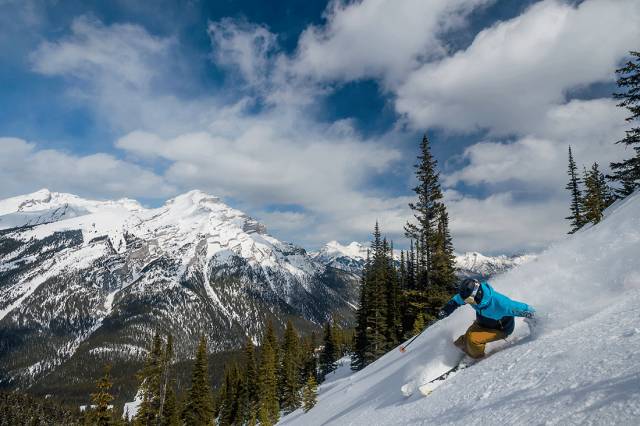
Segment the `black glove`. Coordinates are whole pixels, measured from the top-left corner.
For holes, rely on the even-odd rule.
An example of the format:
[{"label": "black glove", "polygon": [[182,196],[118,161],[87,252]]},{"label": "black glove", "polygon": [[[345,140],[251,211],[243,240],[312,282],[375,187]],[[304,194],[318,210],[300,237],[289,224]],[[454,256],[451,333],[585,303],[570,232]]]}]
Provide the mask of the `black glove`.
[{"label": "black glove", "polygon": [[437,316],[439,320],[447,317],[456,310],[459,306],[455,301],[451,300],[438,312]]}]

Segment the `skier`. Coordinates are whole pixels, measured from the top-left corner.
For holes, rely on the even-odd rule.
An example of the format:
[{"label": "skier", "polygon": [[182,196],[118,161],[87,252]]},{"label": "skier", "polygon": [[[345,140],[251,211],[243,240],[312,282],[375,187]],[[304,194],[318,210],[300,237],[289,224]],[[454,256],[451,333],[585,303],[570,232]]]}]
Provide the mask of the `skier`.
[{"label": "skier", "polygon": [[527,304],[515,301],[497,292],[486,282],[481,282],[475,279],[466,279],[460,284],[459,291],[443,308],[438,314],[438,318],[442,319],[448,316],[460,306],[470,304],[476,311],[476,320],[468,329],[465,334],[461,336],[453,343],[472,358],[477,359],[482,358],[485,354],[485,344],[505,338],[513,332],[515,324],[514,317],[518,316],[533,319],[535,309]]}]

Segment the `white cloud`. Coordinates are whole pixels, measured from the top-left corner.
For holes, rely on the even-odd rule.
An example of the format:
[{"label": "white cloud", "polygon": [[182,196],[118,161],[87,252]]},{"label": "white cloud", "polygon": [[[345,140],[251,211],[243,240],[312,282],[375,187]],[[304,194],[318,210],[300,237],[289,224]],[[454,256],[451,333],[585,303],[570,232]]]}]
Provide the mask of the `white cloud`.
[{"label": "white cloud", "polygon": [[[263,25],[228,19],[209,24],[213,62],[241,80],[230,78],[231,87],[220,96],[202,94],[197,100],[178,97],[168,84],[181,60],[178,40],[153,36],[140,26],[127,24],[106,25],[83,17],[75,20],[69,36],[42,44],[32,56],[34,71],[68,78],[73,85],[72,94],[123,135],[115,144],[126,153],[127,162],[109,156],[97,158],[125,177],[140,172],[163,191],[180,191],[197,187],[241,202],[241,207],[262,216],[276,236],[315,246],[330,239],[365,239],[377,219],[393,239],[401,236],[404,223],[411,215],[406,205],[410,198],[380,193],[367,186],[372,177],[393,172],[401,157],[397,148],[387,142],[399,136],[398,130],[371,139],[360,136],[349,119],[327,124],[316,121],[313,112],[321,97],[343,82],[375,77],[396,99],[397,112],[416,128],[436,126],[455,131],[489,130],[488,138],[465,149],[462,166],[445,177],[446,185],[482,185],[493,194],[483,200],[448,190],[447,197],[457,249],[499,250],[538,249],[564,233],[566,148],[571,143],[579,163],[608,162],[618,155],[611,146],[624,124],[620,110],[610,100],[570,100],[567,91],[614,78],[613,70],[630,48],[629,42],[640,39],[640,26],[628,24],[640,21],[640,2],[587,0],[576,6],[553,0],[539,2],[519,16],[483,30],[466,50],[449,55],[444,33],[462,27],[469,13],[493,0],[416,0],[402,1],[365,0],[360,2],[332,1],[325,12],[326,24],[305,29],[292,56],[279,50],[277,38]],[[162,166],[165,171],[160,177],[133,162]],[[296,211],[265,209],[270,204],[296,205]],[[72,161],[90,160],[54,151]],[[41,153],[27,143],[27,157]],[[256,97],[267,103],[256,113]],[[139,189],[123,187],[123,196]],[[109,191],[119,188],[117,178]]]},{"label": "white cloud", "polygon": [[46,75],[66,77],[69,81],[69,94],[71,99],[94,111],[100,121],[109,125],[119,132],[125,132],[137,129],[152,129],[157,132],[175,134],[191,129],[194,123],[203,123],[215,108],[212,98],[185,101],[176,96],[170,88],[178,87],[181,80],[192,76],[185,73],[178,43],[174,38],[153,36],[141,26],[132,24],[120,24],[106,25],[95,19],[82,16],[73,20],[70,34],[54,42],[44,41],[30,56],[33,70]]},{"label": "white cloud", "polygon": [[[165,55],[172,43],[170,39],[164,39],[152,36],[141,27],[129,24],[117,24],[107,27],[99,21],[85,17],[81,17],[74,20],[71,26],[72,35],[55,42],[43,42],[32,55],[34,69],[38,72],[51,75],[61,75],[70,74],[75,76],[93,80],[109,78],[137,88],[146,88],[157,71],[147,66],[150,61],[154,61],[157,55]],[[105,73],[106,68],[109,72]]]},{"label": "white cloud", "polygon": [[514,192],[497,192],[485,198],[465,196],[455,191],[446,191],[445,196],[451,220],[450,224],[455,248],[460,251],[474,250],[492,254],[537,251],[565,235],[568,229],[561,219],[568,214],[567,202],[564,198],[528,200],[524,197],[519,198]]},{"label": "white cloud", "polygon": [[78,156],[51,149],[38,149],[36,145],[17,138],[0,138],[0,198],[30,192],[45,187],[55,190],[62,190],[81,194],[94,195],[102,198],[119,197],[126,195],[141,197],[163,197],[175,193],[175,187],[167,184],[162,177],[135,164],[120,160],[110,155],[100,153],[84,156]]},{"label": "white cloud", "polygon": [[[236,205],[251,214],[263,214],[265,206],[276,204],[297,206],[305,211],[294,217],[285,210],[263,215],[276,223],[265,223],[277,236],[316,246],[326,239],[365,239],[377,217],[384,222],[395,223],[406,203],[383,194],[366,192],[366,181],[373,176],[388,172],[400,158],[399,150],[384,143],[388,135],[375,139],[363,139],[348,120],[326,123],[318,123],[307,110],[294,103],[277,103],[257,113],[251,110],[254,100],[247,96],[229,104],[212,96],[202,96],[195,101],[162,94],[170,62],[177,59],[173,40],[151,37],[141,26],[106,25],[80,17],[75,21],[71,35],[59,41],[43,44],[32,56],[35,70],[49,74],[70,77],[77,90],[83,90],[83,100],[103,119],[107,119],[124,134],[115,143],[129,159],[152,165],[163,165],[161,179],[177,191],[199,188],[235,201]],[[269,72],[269,54],[276,40],[264,27],[227,20],[209,27],[214,49],[213,57],[221,65],[237,69],[249,84],[266,90],[273,80],[264,80],[263,72]],[[117,69],[117,60],[106,59],[107,53],[122,48],[135,59],[122,76]],[[313,224],[302,231],[294,229],[304,224]],[[132,195],[126,186],[122,195]],[[292,219],[286,224],[282,218]]]},{"label": "white cloud", "polygon": [[229,18],[225,18],[217,22],[209,23],[208,32],[212,42],[214,54],[214,60],[220,65],[237,69],[247,83],[253,86],[258,86],[265,83],[269,76],[272,60],[271,56],[277,49],[277,37],[269,31],[266,27],[242,21],[237,21]]},{"label": "white cloud", "polygon": [[610,162],[619,160],[626,154],[623,150],[615,149],[613,142],[619,139],[624,133],[624,111],[617,107],[614,101],[609,99],[598,99],[586,101],[574,100],[566,104],[549,109],[536,132],[532,135],[522,137],[513,142],[484,141],[467,147],[462,157],[466,163],[463,167],[444,177],[444,183],[452,187],[459,182],[473,185],[496,184],[512,182],[521,187],[549,192],[562,193],[567,179],[567,149],[571,144],[574,156],[578,164],[588,166],[594,162],[598,162],[603,170],[607,169]]},{"label": "white cloud", "polygon": [[440,61],[427,63],[411,74],[398,90],[396,108],[418,128],[437,125],[450,129],[465,131],[486,128],[497,134],[514,133],[520,134],[540,122],[552,107],[566,102],[567,90],[599,82],[613,80],[616,67],[640,37],[640,3],[634,0],[586,0],[575,7],[557,0],[547,0],[535,4],[520,16],[497,24],[480,32],[468,48]]},{"label": "white cloud", "polygon": [[301,35],[296,53],[289,66],[295,75],[309,76],[318,80],[355,80],[363,78],[381,78],[390,83],[395,83],[404,77],[408,71],[426,59],[442,56],[446,51],[446,46],[440,38],[443,32],[461,25],[466,15],[479,6],[490,2],[490,0],[415,0],[403,1],[368,0],[359,2],[332,1],[325,12],[326,25],[320,26],[310,26]]}]

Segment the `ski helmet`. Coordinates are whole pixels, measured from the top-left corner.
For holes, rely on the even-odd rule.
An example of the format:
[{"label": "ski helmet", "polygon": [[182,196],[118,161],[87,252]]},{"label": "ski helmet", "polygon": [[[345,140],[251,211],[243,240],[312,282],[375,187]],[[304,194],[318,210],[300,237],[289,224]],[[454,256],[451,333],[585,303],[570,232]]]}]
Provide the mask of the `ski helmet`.
[{"label": "ski helmet", "polygon": [[459,293],[462,299],[466,302],[472,304],[478,304],[482,299],[482,287],[480,282],[476,279],[470,278],[466,278],[461,284],[459,289]]}]

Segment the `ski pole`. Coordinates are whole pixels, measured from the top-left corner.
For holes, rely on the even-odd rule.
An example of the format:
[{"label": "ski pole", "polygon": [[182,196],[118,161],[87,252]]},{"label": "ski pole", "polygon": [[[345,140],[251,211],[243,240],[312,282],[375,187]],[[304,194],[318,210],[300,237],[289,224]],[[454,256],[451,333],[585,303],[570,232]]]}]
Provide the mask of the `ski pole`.
[{"label": "ski pole", "polygon": [[412,338],[406,345],[402,346],[399,348],[400,352],[404,353],[405,352],[407,347],[418,337],[426,330],[426,326],[422,331]]},{"label": "ski pole", "polygon": [[400,347],[399,350],[399,351],[403,353],[405,352],[407,347],[418,337],[430,326],[437,322],[435,319],[434,321],[432,321],[424,327],[422,331],[415,336],[405,345]]}]

